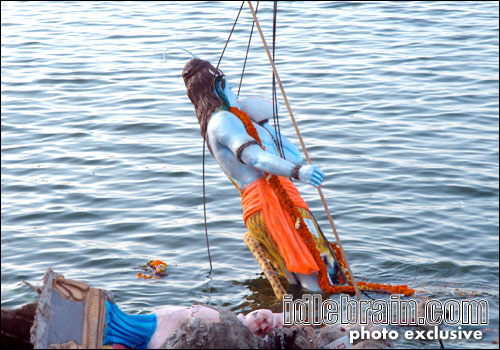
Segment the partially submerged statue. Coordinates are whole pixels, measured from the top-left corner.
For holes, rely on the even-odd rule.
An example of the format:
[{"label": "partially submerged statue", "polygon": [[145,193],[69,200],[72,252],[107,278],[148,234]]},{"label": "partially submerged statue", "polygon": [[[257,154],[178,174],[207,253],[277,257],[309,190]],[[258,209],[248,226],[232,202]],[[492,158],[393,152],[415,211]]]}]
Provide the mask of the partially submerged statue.
[{"label": "partially submerged statue", "polygon": [[[258,349],[296,349],[349,347],[349,328],[336,325],[326,326],[320,329],[309,326],[283,327],[283,314],[264,309],[254,311],[247,314],[235,314],[224,308],[219,310],[209,306],[198,304],[190,306],[165,306],[146,315],[135,315],[124,313],[113,300],[112,294],[108,291],[92,287],[84,282],[66,279],[49,268],[43,279],[43,285],[36,290],[40,295],[38,302],[30,304],[16,310],[2,310],[2,344],[15,348],[38,348],[67,349],[90,349],[105,348],[122,349],[129,348],[218,349],[222,348],[233,349],[251,348]],[[379,343],[377,348],[391,348],[391,344]],[[355,343],[354,348],[366,348],[363,342]],[[30,340],[27,333],[30,328]]]},{"label": "partially submerged statue", "polygon": [[[226,309],[218,310],[212,307],[199,304],[188,306],[165,306],[146,315],[133,315],[124,313],[114,301],[111,292],[102,289],[94,288],[83,282],[67,279],[49,269],[43,279],[43,285],[39,290],[40,295],[31,329],[30,341],[35,348],[98,348],[109,346],[116,348],[234,348],[261,347],[262,343],[260,336],[273,329],[283,327],[282,314],[263,309],[254,311],[246,315],[235,315]],[[206,339],[200,336],[204,329]],[[2,323],[4,314],[2,309]],[[4,329],[2,324],[2,338]]]},{"label": "partially submerged statue", "polygon": [[[322,184],[324,173],[315,165],[302,165],[303,161],[298,149],[283,135],[270,126],[269,120],[273,115],[273,107],[271,102],[258,97],[241,98],[237,99],[221,71],[214,68],[209,62],[196,58],[187,63],[182,74],[187,90],[188,96],[194,105],[202,133],[212,154],[224,172],[237,187],[242,197],[243,218],[248,230],[244,237],[245,241],[264,271],[272,286],[277,297],[281,298],[286,293],[269,264],[283,277],[291,283],[298,283],[309,290],[320,291],[319,276],[326,278],[330,284],[336,281],[337,269],[333,255],[325,239],[318,234],[319,228],[308,208],[290,178],[318,187]],[[323,268],[324,276],[320,273]]]}]

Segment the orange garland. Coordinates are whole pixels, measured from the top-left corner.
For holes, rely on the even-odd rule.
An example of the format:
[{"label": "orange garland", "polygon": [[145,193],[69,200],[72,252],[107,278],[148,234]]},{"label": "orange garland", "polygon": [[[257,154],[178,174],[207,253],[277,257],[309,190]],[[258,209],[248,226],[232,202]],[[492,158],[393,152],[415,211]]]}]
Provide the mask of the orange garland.
[{"label": "orange garland", "polygon": [[[382,284],[362,282],[361,281],[356,283],[360,290],[374,291],[379,292],[385,292],[391,294],[402,294],[406,296],[410,296],[414,294],[414,289],[408,288],[408,285],[394,285],[396,286]],[[345,265],[342,254],[339,248],[333,242],[329,242],[333,250],[341,268],[347,278],[350,279],[350,277]],[[350,286],[331,286],[334,288],[344,288],[341,292],[345,292],[351,294],[355,293],[354,287],[352,285],[352,281]],[[340,283],[344,283],[343,278],[339,272],[339,279]],[[331,294],[339,293],[340,292],[335,292]]]},{"label": "orange garland", "polygon": [[[296,226],[298,232],[307,246],[315,261],[320,269],[318,279],[320,287],[324,292],[329,294],[348,293],[354,293],[354,288],[351,281],[349,286],[333,286],[328,278],[326,265],[319,253],[312,235],[304,221],[302,216],[289,197],[287,192],[279,180],[278,176],[265,173],[268,181],[272,187],[286,212],[289,214],[293,222],[297,223]],[[358,288],[364,290],[371,290],[399,294],[403,294],[406,296],[412,295],[415,291],[409,288],[405,285],[396,286],[379,284],[362,282],[357,282]],[[230,111],[238,117],[243,123],[248,134],[256,140],[262,148],[264,148],[257,131],[250,118],[247,114],[236,107],[230,107]],[[346,270],[342,255],[340,251],[333,242],[331,243],[332,249],[334,249],[336,257],[341,265],[342,270]],[[344,271],[347,278],[349,278],[347,271]]]},{"label": "orange garland", "polygon": [[167,268],[167,264],[160,260],[153,260],[155,261],[150,261],[145,265],[141,267],[146,271],[150,268],[154,269],[154,273],[155,277],[151,274],[147,275],[144,274],[139,272],[137,275],[138,278],[149,279],[155,278],[157,279],[161,279],[161,276],[165,276],[165,272]]}]

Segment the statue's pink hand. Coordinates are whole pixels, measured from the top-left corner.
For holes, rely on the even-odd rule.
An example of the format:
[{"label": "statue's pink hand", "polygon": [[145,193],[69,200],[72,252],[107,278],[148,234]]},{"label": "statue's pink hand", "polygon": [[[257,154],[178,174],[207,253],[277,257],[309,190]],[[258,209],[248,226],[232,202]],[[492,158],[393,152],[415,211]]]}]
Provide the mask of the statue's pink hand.
[{"label": "statue's pink hand", "polygon": [[240,314],[238,315],[238,319],[250,329],[254,334],[259,335],[264,335],[265,332],[270,329],[278,328],[283,326],[282,313],[273,313],[272,311],[265,309],[260,309],[252,312],[246,315]]}]

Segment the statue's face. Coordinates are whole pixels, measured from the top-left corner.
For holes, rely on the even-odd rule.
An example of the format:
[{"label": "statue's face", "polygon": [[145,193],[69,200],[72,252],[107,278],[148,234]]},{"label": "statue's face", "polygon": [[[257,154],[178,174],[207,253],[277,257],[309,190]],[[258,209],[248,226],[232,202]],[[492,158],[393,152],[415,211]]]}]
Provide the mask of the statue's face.
[{"label": "statue's face", "polygon": [[[230,83],[226,80],[226,76],[221,72],[223,71],[218,70],[214,75],[214,94],[219,97],[220,97],[216,87],[218,85],[221,87],[222,91],[225,96],[224,98],[226,99],[229,104],[229,106],[234,106],[239,107],[237,101],[237,97],[232,90]],[[222,103],[222,98],[221,101]]]},{"label": "statue's face", "polygon": [[231,105],[231,106],[235,106],[239,108],[237,101],[237,97],[232,90],[231,86],[229,82],[225,81],[226,82],[225,85],[224,92],[227,98]]}]

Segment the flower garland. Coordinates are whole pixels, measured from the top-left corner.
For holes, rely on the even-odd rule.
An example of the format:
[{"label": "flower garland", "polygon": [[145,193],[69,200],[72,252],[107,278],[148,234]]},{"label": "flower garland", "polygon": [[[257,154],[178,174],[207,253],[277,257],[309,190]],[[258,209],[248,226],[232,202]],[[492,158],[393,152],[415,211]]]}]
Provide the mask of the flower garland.
[{"label": "flower garland", "polygon": [[[319,286],[324,292],[330,294],[347,293],[354,294],[354,287],[346,270],[342,254],[339,248],[332,242],[331,245],[342,269],[349,280],[350,285],[344,286],[333,286],[328,277],[326,265],[319,253],[312,235],[304,221],[302,216],[290,198],[287,192],[276,175],[265,173],[266,179],[270,184],[281,203],[284,209],[290,216],[295,224],[295,227],[308,248],[320,270],[318,276]],[[401,294],[408,296],[413,294],[414,290],[409,288],[405,285],[396,286],[379,284],[362,282],[357,282],[358,289]],[[265,151],[257,131],[250,118],[247,114],[236,107],[230,107],[229,111],[238,117],[243,123],[248,134],[256,140]],[[342,278],[339,272],[339,278],[341,283],[345,283]]]},{"label": "flower garland", "polygon": [[[409,288],[407,285],[390,285],[374,283],[369,283],[360,281],[356,283],[359,289],[369,291],[386,293],[393,294],[402,294],[406,296],[410,296],[414,294],[414,289]],[[354,289],[350,280],[350,276],[348,271],[342,254],[339,248],[332,242],[329,243],[334,252],[341,269],[346,277],[351,285],[347,286],[331,286],[334,288],[342,288],[341,292],[352,294],[356,293]],[[338,278],[340,283],[345,283],[339,271]],[[338,291],[331,293],[339,293]]]},{"label": "flower garland", "polygon": [[[312,235],[304,221],[300,213],[293,203],[293,202],[279,180],[278,176],[269,174],[266,173],[267,179],[275,192],[284,209],[290,216],[299,234],[307,246],[320,270],[318,278],[321,289],[327,293],[334,293],[329,291],[332,288],[339,288],[332,285],[331,284],[328,279],[326,265],[323,261],[319,253]],[[256,140],[262,148],[262,143],[255,127],[249,116],[244,112],[235,107],[231,107],[230,111],[238,117],[243,123],[248,134]]]},{"label": "flower garland", "polygon": [[[142,269],[149,272],[150,269],[152,269],[154,274],[148,274],[146,275],[142,273],[138,273],[137,276],[138,278],[149,279],[155,278],[157,279],[161,279],[162,276],[165,276],[165,272],[167,268],[167,264],[160,260],[153,260],[155,261],[150,261],[146,264],[142,266]],[[156,275],[156,278],[152,275]]]}]

